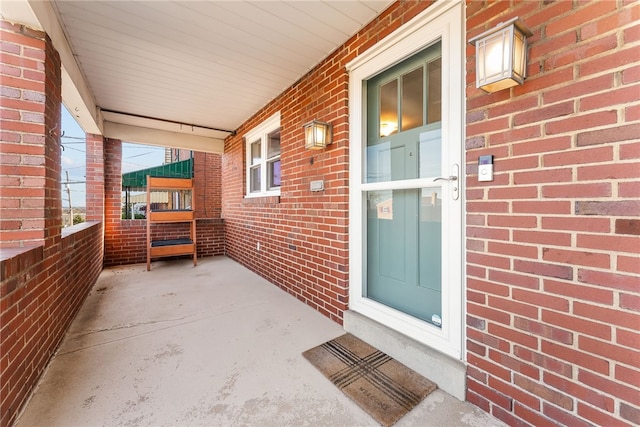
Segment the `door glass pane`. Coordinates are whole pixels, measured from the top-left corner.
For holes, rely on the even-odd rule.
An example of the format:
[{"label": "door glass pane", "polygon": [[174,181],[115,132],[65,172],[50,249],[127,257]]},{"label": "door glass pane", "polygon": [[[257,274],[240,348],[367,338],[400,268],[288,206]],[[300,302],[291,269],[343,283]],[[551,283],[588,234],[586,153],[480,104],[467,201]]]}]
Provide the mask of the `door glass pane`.
[{"label": "door glass pane", "polygon": [[420,168],[420,178],[436,177],[441,176],[441,158],[442,144],[440,123],[435,124],[437,125],[427,126],[419,135],[420,159],[419,170]]},{"label": "door glass pane", "polygon": [[391,180],[390,148],[390,141],[388,141],[383,143],[367,147],[366,158],[367,169],[366,170],[366,182],[383,182]]},{"label": "door glass pane", "polygon": [[378,123],[380,124],[379,137],[385,137],[397,132],[398,128],[398,82],[396,79],[381,86],[380,90],[379,117]]},{"label": "door glass pane", "polygon": [[442,196],[440,187],[422,188],[421,193],[419,231],[419,274],[418,285],[421,289],[424,297],[424,319],[439,327],[442,323],[441,318],[442,314],[441,299],[442,259]]},{"label": "door glass pane", "polygon": [[424,116],[423,101],[424,97],[423,84],[423,74],[424,66],[402,76],[402,86],[401,105],[402,115],[401,130],[404,131],[418,127],[423,125]]},{"label": "door glass pane", "polygon": [[442,242],[441,233],[441,224],[442,220],[441,216],[442,200],[441,187],[433,187],[421,189],[420,214],[419,236],[420,244],[420,285],[439,292],[440,290],[441,266],[441,252],[440,250]]},{"label": "door glass pane", "polygon": [[400,180],[416,178],[416,168],[418,155],[415,142],[404,138],[392,138],[391,140],[375,145],[367,147],[367,182],[382,182],[394,180]]},{"label": "door glass pane", "polygon": [[[416,181],[415,187],[398,190],[385,190],[373,186],[366,192],[366,283],[363,287],[364,297],[441,327],[442,252],[442,206],[441,185],[431,186],[432,179],[442,175],[441,88],[440,43],[436,43],[413,56],[371,78],[367,83],[367,118],[365,183],[377,183],[424,178],[424,181]],[[398,113],[401,119],[398,124]]]},{"label": "door glass pane", "polygon": [[428,101],[427,110],[428,112],[427,123],[433,123],[441,121],[441,108],[442,100],[441,77],[441,57],[440,57],[428,63]]},{"label": "door glass pane", "polygon": [[[399,191],[374,191],[368,193],[368,237],[370,241],[377,243],[375,249],[370,251],[369,264],[372,270],[390,280],[400,281],[404,282],[406,279],[405,275],[404,260],[406,256],[405,232],[406,222],[405,206],[401,203]],[[371,297],[381,299],[385,290],[374,288],[369,291]],[[394,192],[397,196],[394,201]]]},{"label": "door glass pane", "polygon": [[384,190],[367,192],[367,278],[366,297],[431,323],[437,326],[441,325],[441,209],[442,201],[439,187],[431,188],[403,190]]}]

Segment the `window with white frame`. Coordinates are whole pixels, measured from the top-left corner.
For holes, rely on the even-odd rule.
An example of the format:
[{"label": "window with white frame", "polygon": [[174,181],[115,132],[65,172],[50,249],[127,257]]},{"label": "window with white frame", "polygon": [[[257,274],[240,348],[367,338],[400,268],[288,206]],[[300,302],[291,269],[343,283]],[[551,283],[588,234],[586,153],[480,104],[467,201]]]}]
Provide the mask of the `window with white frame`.
[{"label": "window with white frame", "polygon": [[269,195],[279,195],[281,182],[281,164],[280,157],[281,153],[280,142],[280,113],[278,112],[253,129],[245,135],[246,147],[246,193],[247,197],[251,197]]}]

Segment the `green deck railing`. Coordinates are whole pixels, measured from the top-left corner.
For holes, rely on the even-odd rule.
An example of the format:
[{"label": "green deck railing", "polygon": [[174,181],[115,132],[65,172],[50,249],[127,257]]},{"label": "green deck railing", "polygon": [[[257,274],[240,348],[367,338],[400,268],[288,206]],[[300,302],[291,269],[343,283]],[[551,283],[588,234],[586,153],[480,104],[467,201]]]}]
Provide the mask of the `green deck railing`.
[{"label": "green deck railing", "polygon": [[122,175],[122,187],[131,191],[146,191],[146,179],[147,175],[155,177],[180,178],[193,178],[193,158],[185,160],[140,170],[130,172]]}]

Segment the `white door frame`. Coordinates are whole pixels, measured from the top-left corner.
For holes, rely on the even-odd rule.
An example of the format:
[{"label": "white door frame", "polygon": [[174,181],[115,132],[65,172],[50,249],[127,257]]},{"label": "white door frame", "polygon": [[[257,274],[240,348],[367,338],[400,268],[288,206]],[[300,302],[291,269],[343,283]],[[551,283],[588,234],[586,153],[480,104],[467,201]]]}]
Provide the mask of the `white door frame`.
[{"label": "white door frame", "polygon": [[[349,234],[350,262],[349,308],[402,333],[419,342],[461,361],[463,352],[463,309],[464,305],[463,278],[464,255],[462,241],[464,194],[463,186],[465,177],[462,153],[464,114],[464,73],[463,6],[461,0],[437,2],[366,52],[346,65],[349,72],[350,150]],[[366,237],[366,219],[363,207],[365,190],[372,185],[364,183],[365,109],[364,101],[365,89],[364,81],[428,46],[439,39],[442,39],[442,127],[443,155],[442,174],[448,176],[454,162],[460,166],[459,180],[455,183],[459,188],[459,198],[453,206],[443,207],[442,217],[452,220],[443,228],[442,305],[442,328],[437,327],[376,302],[363,296],[366,258],[363,253]],[[442,185],[443,197],[451,197],[452,182]],[[394,183],[390,181],[389,186],[396,187]],[[454,260],[449,265],[445,260]]]}]

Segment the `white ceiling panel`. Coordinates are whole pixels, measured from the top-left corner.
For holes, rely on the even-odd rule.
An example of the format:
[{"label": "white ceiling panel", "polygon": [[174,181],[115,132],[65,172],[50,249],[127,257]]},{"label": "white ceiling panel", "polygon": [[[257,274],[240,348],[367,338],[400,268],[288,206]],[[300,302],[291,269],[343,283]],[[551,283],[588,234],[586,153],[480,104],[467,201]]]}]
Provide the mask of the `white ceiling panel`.
[{"label": "white ceiling panel", "polygon": [[[387,7],[393,0],[311,1],[82,1],[53,0],[54,7],[71,49],[98,107],[103,110],[232,131],[267,103],[296,81]],[[116,120],[122,114],[110,114],[110,120]]]}]

